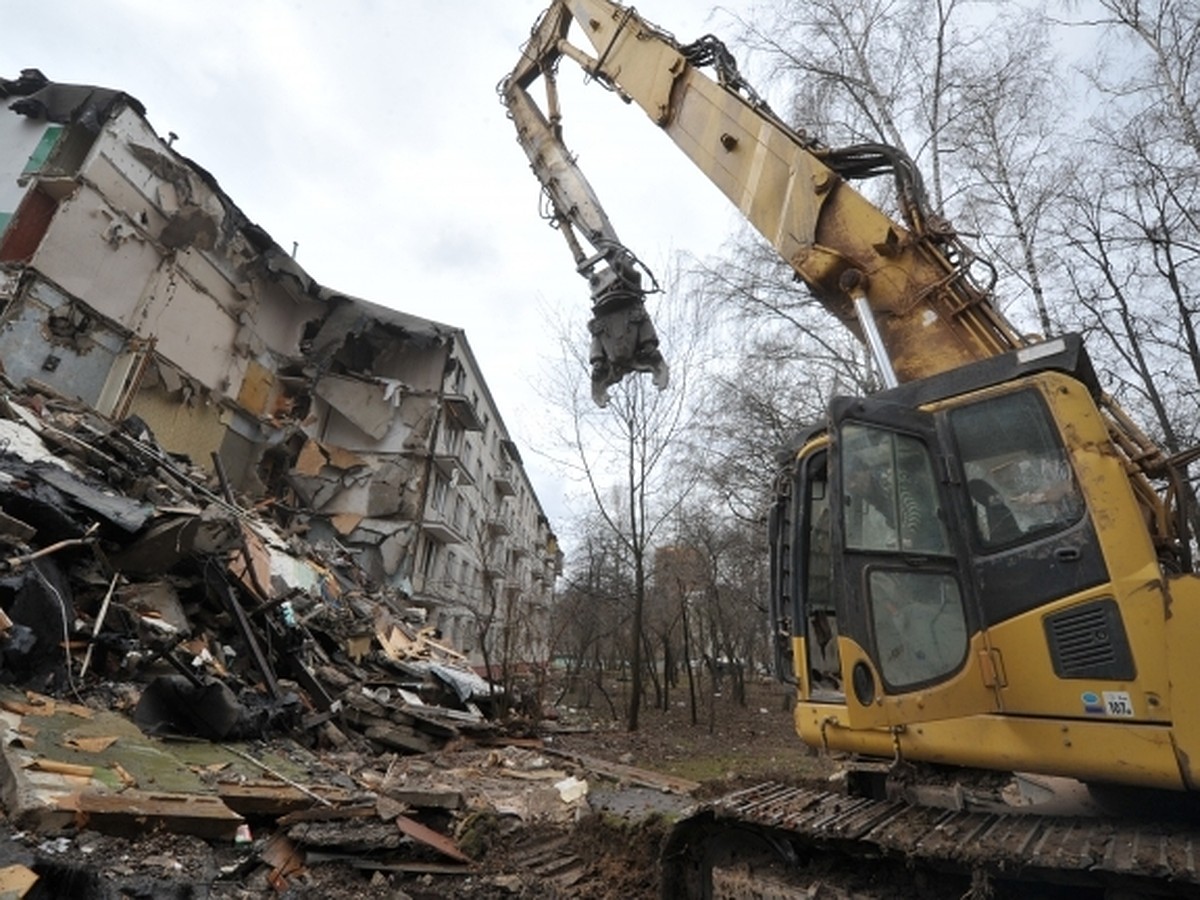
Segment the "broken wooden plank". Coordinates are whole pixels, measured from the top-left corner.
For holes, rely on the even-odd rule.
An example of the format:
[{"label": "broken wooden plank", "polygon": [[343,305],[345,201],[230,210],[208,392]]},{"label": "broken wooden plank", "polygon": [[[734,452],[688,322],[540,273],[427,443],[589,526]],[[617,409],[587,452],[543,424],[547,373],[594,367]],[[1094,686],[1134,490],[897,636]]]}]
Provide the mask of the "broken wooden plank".
[{"label": "broken wooden plank", "polygon": [[315,674],[297,656],[291,656],[285,662],[287,670],[306,692],[316,709],[323,712],[333,709],[335,705],[335,701]]},{"label": "broken wooden plank", "polygon": [[400,725],[374,725],[366,729],[364,733],[368,739],[390,748],[415,753],[429,753],[442,749],[445,742],[428,736],[412,728]]},{"label": "broken wooden plank", "polygon": [[[458,711],[424,705],[419,707],[408,706],[390,711],[390,718],[399,724],[417,728],[426,733],[447,739],[459,736],[459,729],[449,722],[437,720],[442,717],[456,721],[464,721],[457,717],[464,715]],[[467,717],[466,721],[474,723],[475,719]]]},{"label": "broken wooden plank", "polygon": [[301,793],[310,797],[325,807],[331,806],[330,802],[305,786],[287,777],[262,761],[229,745],[223,745],[224,750],[257,767],[261,770]]},{"label": "broken wooden plank", "polygon": [[387,797],[413,808],[454,810],[463,808],[465,804],[463,794],[457,791],[439,791],[397,788],[384,791]]},{"label": "broken wooden plank", "polygon": [[627,765],[612,762],[587,755],[571,753],[545,747],[543,753],[571,761],[597,774],[609,776],[616,780],[623,781],[658,790],[687,795],[692,793],[700,787],[699,783],[694,781]]},{"label": "broken wooden plank", "polygon": [[279,817],[277,822],[281,827],[302,822],[318,822],[337,821],[373,817],[377,816],[376,807],[374,803],[337,808],[311,808],[294,811]]},{"label": "broken wooden plank", "polygon": [[462,876],[471,874],[473,870],[472,866],[467,864],[436,863],[413,861],[387,862],[381,860],[332,854],[321,854],[321,861],[343,861],[354,868],[372,871],[389,872],[413,875],[431,875]]},{"label": "broken wooden plank", "polygon": [[344,863],[356,869],[414,875],[431,875],[462,876],[472,874],[474,870],[471,865],[459,863],[448,863],[395,859],[376,856],[362,856],[323,850],[306,850],[306,858],[310,864],[315,865],[323,863]]},{"label": "broken wooden plank", "polygon": [[348,709],[367,714],[381,720],[386,720],[389,716],[389,709],[371,697],[359,691],[352,690],[346,692],[342,699],[344,704]]},{"label": "broken wooden plank", "polygon": [[407,816],[401,815],[396,818],[396,823],[400,831],[407,836],[436,850],[444,855],[461,862],[470,864],[471,860],[458,847],[452,839]]},{"label": "broken wooden plank", "polygon": [[[296,787],[272,782],[219,782],[216,788],[217,796],[232,809],[244,816],[266,816],[277,817],[313,807],[314,799]],[[351,801],[351,795],[342,789],[314,786],[310,790],[328,804],[345,803]]]},{"label": "broken wooden plank", "polygon": [[99,611],[94,622],[91,636],[80,671],[80,679],[85,676],[90,665],[96,641],[104,623],[112,598],[120,577],[120,573],[114,573],[107,591],[104,597]]},{"label": "broken wooden plank", "polygon": [[395,800],[385,795],[380,795],[376,800],[375,804],[376,814],[380,820],[387,822],[404,813],[409,811],[409,807],[404,803]]},{"label": "broken wooden plank", "polygon": [[82,719],[92,719],[95,715],[95,710],[81,704],[71,703],[32,691],[26,691],[25,695],[28,701],[33,704],[32,715],[39,715],[52,716],[59,712],[64,712]]},{"label": "broken wooden plank", "polygon": [[226,607],[232,615],[257,669],[264,682],[268,693],[274,699],[279,699],[281,693],[274,670],[262,647],[245,611],[232,588],[221,574],[215,574],[206,567],[206,582],[223,601]]},{"label": "broken wooden plank", "polygon": [[401,850],[408,839],[394,826],[373,816],[327,821],[306,821],[287,826],[287,836],[304,847],[306,851],[321,850],[374,855]]},{"label": "broken wooden plank", "polygon": [[16,900],[26,896],[41,876],[22,864],[14,864],[0,868],[0,898]]},{"label": "broken wooden plank", "polygon": [[59,541],[32,552],[18,556],[6,558],[3,563],[10,569],[15,569],[27,563],[55,553],[62,549],[91,543],[93,533],[99,528],[99,523],[95,523],[79,538],[70,538]]},{"label": "broken wooden plank", "polygon": [[27,523],[0,510],[0,533],[26,543],[36,535],[37,529]]},{"label": "broken wooden plank", "polygon": [[275,832],[267,841],[260,853],[260,859],[273,868],[267,879],[276,892],[283,893],[287,887],[289,878],[304,871],[305,865],[305,852],[281,832]]},{"label": "broken wooden plank", "polygon": [[47,758],[38,758],[27,763],[24,767],[35,771],[44,772],[90,780],[96,771],[94,766],[69,763]]},{"label": "broken wooden plank", "polygon": [[80,825],[104,833],[131,836],[159,830],[211,839],[232,840],[244,818],[225,805],[218,797],[170,792],[152,792],[131,789],[116,793],[85,792],[60,799],[60,808],[73,810]]},{"label": "broken wooden plank", "polygon": [[386,656],[391,659],[399,661],[411,654],[415,655],[418,649],[417,642],[408,637],[398,626],[393,625],[387,632],[377,632],[376,638]]},{"label": "broken wooden plank", "polygon": [[373,727],[387,728],[394,724],[391,719],[373,715],[351,708],[344,710],[344,722],[358,730],[363,731]]},{"label": "broken wooden plank", "polygon": [[469,733],[463,736],[473,744],[482,747],[511,747],[521,749],[540,750],[545,747],[545,741],[539,737],[517,737],[500,734],[482,733]]},{"label": "broken wooden plank", "polygon": [[69,748],[92,754],[97,754],[102,752],[113,744],[117,742],[118,737],[114,735],[104,736],[76,736],[67,737],[63,742],[63,746]]}]

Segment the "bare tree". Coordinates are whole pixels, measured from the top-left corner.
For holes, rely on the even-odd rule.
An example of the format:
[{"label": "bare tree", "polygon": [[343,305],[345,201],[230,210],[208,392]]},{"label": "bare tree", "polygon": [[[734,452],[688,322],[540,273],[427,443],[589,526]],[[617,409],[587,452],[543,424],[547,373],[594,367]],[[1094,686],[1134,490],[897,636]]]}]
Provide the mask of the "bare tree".
[{"label": "bare tree", "polygon": [[[655,571],[672,584],[676,595],[686,612],[688,662],[695,646],[710,677],[709,728],[714,726],[715,697],[728,682],[734,702],[745,705],[745,680],[757,670],[761,652],[767,647],[767,559],[764,530],[759,523],[745,522],[721,514],[698,496],[676,517],[676,544],[659,550],[667,556]],[[693,722],[695,718],[694,685],[693,689]]]},{"label": "bare tree", "polygon": [[688,476],[670,470],[677,437],[684,431],[689,410],[689,386],[700,365],[702,318],[669,291],[657,305],[657,327],[674,369],[671,387],[660,393],[645,378],[628,378],[611,388],[608,406],[600,409],[593,404],[587,379],[587,364],[577,338],[579,328],[560,329],[563,360],[553,377],[557,401],[569,412],[570,430],[559,442],[572,450],[571,471],[576,475],[590,503],[591,512],[608,529],[631,572],[630,632],[627,643],[631,689],[626,721],[629,731],[638,730],[644,686],[645,626],[649,554],[658,530],[689,489]]},{"label": "bare tree", "polygon": [[1098,32],[1100,55],[1087,71],[1088,82],[1099,99],[1082,156],[1089,164],[1081,167],[1061,212],[1059,234],[1076,256],[1069,288],[1075,326],[1094,335],[1092,350],[1104,360],[1110,390],[1130,409],[1144,411],[1143,420],[1171,454],[1197,443],[1200,433],[1195,401],[1200,379],[1200,339],[1196,333],[1200,299],[1195,285],[1200,254],[1200,147],[1196,123],[1200,113],[1200,45],[1200,10],[1194,4],[1151,0],[1095,0],[1069,7],[1080,11],[1074,23]]},{"label": "bare tree", "polygon": [[1074,157],[1061,152],[1074,119],[1063,112],[1067,107],[1060,66],[1051,51],[1050,32],[1041,18],[1018,7],[993,20],[990,42],[972,42],[971,54],[955,53],[951,66],[954,114],[942,127],[939,158],[947,161],[954,221],[973,233],[1000,281],[996,301],[1012,319],[1048,336],[1060,330],[1046,287],[1045,270],[1062,262],[1045,224],[1075,166]]},{"label": "bare tree", "polygon": [[560,699],[569,694],[582,706],[591,707],[595,691],[603,697],[613,718],[618,718],[618,711],[605,683],[606,675],[616,668],[616,660],[624,655],[622,648],[628,643],[622,638],[628,631],[630,585],[619,551],[607,526],[594,516],[589,518],[580,532],[569,576],[552,612],[553,656],[566,660],[567,676]]},{"label": "bare tree", "polygon": [[704,481],[709,502],[730,515],[746,521],[759,521],[769,502],[779,455],[799,431],[822,420],[828,400],[833,394],[866,392],[876,387],[861,345],[792,276],[792,269],[761,239],[740,238],[727,244],[727,258],[694,262],[686,276],[688,301],[718,326],[709,334],[714,351],[704,370],[705,390],[699,394],[691,428],[683,435],[680,450],[684,463]]}]

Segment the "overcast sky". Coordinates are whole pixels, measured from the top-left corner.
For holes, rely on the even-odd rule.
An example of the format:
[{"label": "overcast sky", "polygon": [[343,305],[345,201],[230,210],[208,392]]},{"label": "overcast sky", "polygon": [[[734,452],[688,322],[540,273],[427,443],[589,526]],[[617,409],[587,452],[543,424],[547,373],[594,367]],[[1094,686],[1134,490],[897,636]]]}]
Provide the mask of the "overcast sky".
[{"label": "overcast sky", "polygon": [[[249,219],[266,229],[319,282],[342,292],[464,329],[502,416],[519,446],[545,509],[560,528],[562,488],[535,452],[545,407],[536,392],[539,357],[555,350],[545,311],[567,304],[588,305],[586,282],[576,274],[566,244],[538,217],[538,187],[495,92],[548,0],[49,0],[31,3],[0,0],[0,27],[5,35],[3,77],[15,78],[22,68],[39,68],[53,81],[98,84],[139,98],[159,136],[178,135],[174,148],[208,170]],[[674,251],[712,252],[734,224],[731,207],[636,107],[626,107],[564,60],[561,72],[565,136],[623,239],[661,278]],[[707,32],[733,37],[731,14],[747,11],[751,0],[727,0],[715,13],[707,0],[646,0],[637,10],[686,42]]]}]

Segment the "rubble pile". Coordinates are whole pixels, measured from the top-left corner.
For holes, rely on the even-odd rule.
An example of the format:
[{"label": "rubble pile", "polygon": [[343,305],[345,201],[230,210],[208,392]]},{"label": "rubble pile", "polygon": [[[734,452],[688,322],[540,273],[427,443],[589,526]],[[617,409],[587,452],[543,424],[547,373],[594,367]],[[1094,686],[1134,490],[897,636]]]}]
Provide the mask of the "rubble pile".
[{"label": "rubble pile", "polygon": [[440,865],[460,869],[470,862],[447,832],[462,805],[459,791],[403,792],[396,787],[395,759],[492,743],[499,735],[492,685],[427,627],[401,594],[372,583],[340,546],[305,541],[302,515],[275,500],[250,509],[231,494],[218,457],[211,475],[184,456],[166,453],[136,417],[115,424],[48,390],[19,390],[8,381],[0,395],[0,714],[4,730],[0,794],[11,826],[45,835],[63,829],[114,834],[166,832],[236,843],[266,822],[271,835],[255,857],[279,883],[303,868],[305,853],[373,858],[373,865],[403,866],[395,852],[419,845]]},{"label": "rubble pile", "polygon": [[414,625],[401,594],[372,586],[341,547],[308,545],[297,531],[303,517],[290,515],[289,532],[268,517],[271,502],[255,510],[240,507],[221,479],[218,485],[190,460],[164,452],[136,417],[112,425],[76,403],[35,393],[18,398],[11,392],[0,401],[0,606],[3,610],[2,678],[45,694],[75,693],[96,680],[144,683],[136,714],[141,727],[216,739],[260,737],[279,732],[309,734],[308,742],[345,746],[345,727],[380,731],[379,747],[405,748],[396,734],[411,730],[416,753],[434,749],[463,732],[487,731],[491,685],[472,671],[463,657]]}]

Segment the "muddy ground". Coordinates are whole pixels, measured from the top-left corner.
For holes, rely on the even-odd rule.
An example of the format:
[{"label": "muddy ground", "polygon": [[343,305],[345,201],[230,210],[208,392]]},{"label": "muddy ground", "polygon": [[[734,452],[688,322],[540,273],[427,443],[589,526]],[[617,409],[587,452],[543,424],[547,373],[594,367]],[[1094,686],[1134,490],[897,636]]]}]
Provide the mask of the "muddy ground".
[{"label": "muddy ground", "polygon": [[[256,828],[248,842],[228,844],[161,832],[124,838],[83,831],[51,837],[12,831],[0,850],[0,866],[21,862],[42,876],[26,898],[249,898],[270,897],[372,900],[387,898],[577,898],[607,900],[658,896],[657,852],[672,822],[693,800],[761,779],[799,780],[822,776],[825,767],[794,737],[785,686],[766,682],[750,685],[744,707],[723,696],[700,708],[696,726],[687,703],[673,702],[668,710],[644,708],[638,732],[631,733],[609,718],[563,705],[559,717],[542,733],[543,749],[509,750],[501,762],[512,768],[510,757],[530,766],[549,765],[588,781],[589,796],[565,819],[489,813],[457,817],[442,824],[471,862],[464,867],[424,847],[396,871],[366,860],[365,849],[378,839],[367,829],[362,833],[363,861],[342,849],[327,860],[311,853],[292,867],[265,864],[270,827]],[[502,758],[502,751],[463,747],[401,761],[415,772],[434,773],[466,783]],[[687,794],[596,771],[587,760],[608,761],[619,771],[636,768],[664,774],[669,785],[697,783]]]}]

